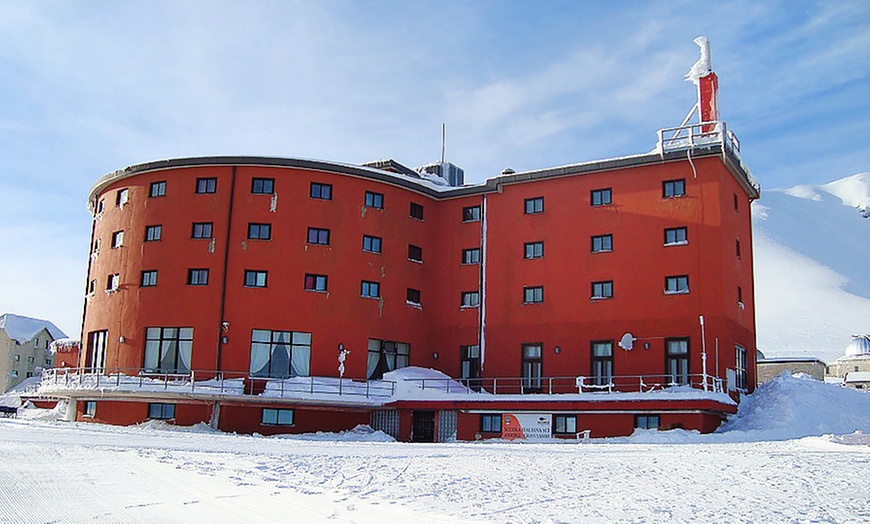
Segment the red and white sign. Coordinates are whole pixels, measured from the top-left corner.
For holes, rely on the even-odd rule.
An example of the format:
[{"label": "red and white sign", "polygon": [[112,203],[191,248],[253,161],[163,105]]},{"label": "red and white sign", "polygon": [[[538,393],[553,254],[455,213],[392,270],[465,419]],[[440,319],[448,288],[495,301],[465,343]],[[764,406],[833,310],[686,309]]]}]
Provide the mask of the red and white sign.
[{"label": "red and white sign", "polygon": [[508,413],[502,415],[502,438],[509,440],[521,439],[528,440],[544,440],[552,438],[552,426],[551,428],[552,417],[550,414],[532,413]]}]

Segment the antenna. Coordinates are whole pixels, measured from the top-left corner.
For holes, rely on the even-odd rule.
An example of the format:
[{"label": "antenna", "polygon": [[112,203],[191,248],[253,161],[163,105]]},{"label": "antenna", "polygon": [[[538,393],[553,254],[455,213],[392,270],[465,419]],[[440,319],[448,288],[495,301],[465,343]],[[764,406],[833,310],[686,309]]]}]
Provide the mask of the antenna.
[{"label": "antenna", "polygon": [[445,160],[446,138],[446,123],[442,123],[442,143],[441,160],[441,164],[444,164]]}]

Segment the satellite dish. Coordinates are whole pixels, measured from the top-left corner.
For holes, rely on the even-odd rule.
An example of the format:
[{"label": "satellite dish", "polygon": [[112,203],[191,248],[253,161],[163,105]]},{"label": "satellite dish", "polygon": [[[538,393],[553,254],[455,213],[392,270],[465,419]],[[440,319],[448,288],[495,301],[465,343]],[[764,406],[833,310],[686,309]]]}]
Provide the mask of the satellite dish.
[{"label": "satellite dish", "polygon": [[636,339],[631,333],[625,333],[617,344],[624,350],[629,351],[633,349],[633,344]]}]

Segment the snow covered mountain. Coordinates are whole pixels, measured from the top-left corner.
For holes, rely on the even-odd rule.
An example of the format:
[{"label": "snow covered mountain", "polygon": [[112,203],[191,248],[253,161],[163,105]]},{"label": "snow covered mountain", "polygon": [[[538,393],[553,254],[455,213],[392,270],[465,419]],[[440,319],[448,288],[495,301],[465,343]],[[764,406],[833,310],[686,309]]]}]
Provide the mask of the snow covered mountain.
[{"label": "snow covered mountain", "polygon": [[829,363],[842,355],[852,333],[870,333],[870,203],[870,171],[822,185],[801,185],[784,189],[767,189],[753,206],[755,271],[758,347],[767,356],[816,356]]}]

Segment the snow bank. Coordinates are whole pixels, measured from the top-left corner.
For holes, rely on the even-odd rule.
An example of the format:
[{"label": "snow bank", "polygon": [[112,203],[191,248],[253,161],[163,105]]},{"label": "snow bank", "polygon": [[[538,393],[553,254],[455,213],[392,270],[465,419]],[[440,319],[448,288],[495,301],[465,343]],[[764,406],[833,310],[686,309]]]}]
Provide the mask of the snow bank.
[{"label": "snow bank", "polygon": [[321,432],[301,434],[292,434],[276,435],[269,438],[295,440],[318,441],[362,442],[396,442],[393,437],[379,430],[375,430],[367,425],[359,425],[352,429],[336,433],[328,432]]}]

